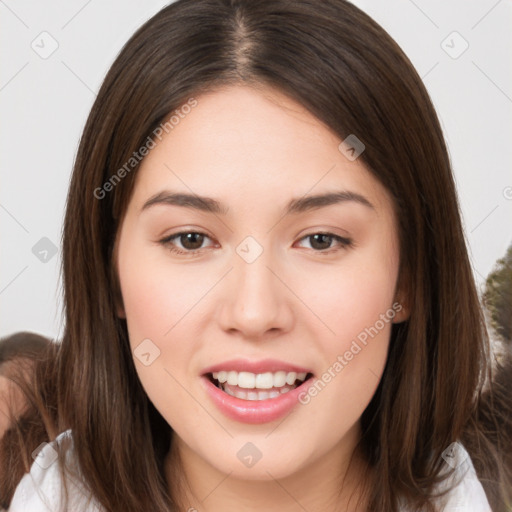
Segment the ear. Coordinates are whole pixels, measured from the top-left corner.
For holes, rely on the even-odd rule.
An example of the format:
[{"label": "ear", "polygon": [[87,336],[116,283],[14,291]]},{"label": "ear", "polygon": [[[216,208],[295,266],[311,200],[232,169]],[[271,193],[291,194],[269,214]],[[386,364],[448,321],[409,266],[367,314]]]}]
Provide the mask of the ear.
[{"label": "ear", "polygon": [[126,314],[121,300],[116,300],[116,313],[119,318],[127,319],[126,318]]},{"label": "ear", "polygon": [[393,323],[401,323],[409,319],[410,313],[410,308],[407,301],[401,299],[396,297],[394,302],[392,308],[396,315],[393,318]]},{"label": "ear", "polygon": [[393,323],[401,323],[409,319],[410,315],[410,293],[407,292],[406,288],[406,284],[407,280],[402,276],[398,279],[397,287],[393,304],[392,308],[395,313],[395,315],[393,319]]}]

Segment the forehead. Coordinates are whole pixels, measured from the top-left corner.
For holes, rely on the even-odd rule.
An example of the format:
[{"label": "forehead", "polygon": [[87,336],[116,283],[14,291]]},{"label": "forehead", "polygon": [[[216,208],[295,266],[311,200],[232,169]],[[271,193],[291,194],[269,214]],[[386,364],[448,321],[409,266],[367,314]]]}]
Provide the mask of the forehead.
[{"label": "forehead", "polygon": [[243,192],[245,199],[250,195],[271,200],[281,197],[283,202],[311,191],[317,193],[332,189],[344,189],[373,196],[373,202],[384,207],[389,198],[385,190],[359,160],[351,161],[339,150],[340,137],[298,103],[275,89],[265,88],[257,89],[247,86],[230,86],[198,96],[196,106],[188,111],[156,145],[143,160],[137,174],[134,194],[137,205],[164,187],[221,198]]}]

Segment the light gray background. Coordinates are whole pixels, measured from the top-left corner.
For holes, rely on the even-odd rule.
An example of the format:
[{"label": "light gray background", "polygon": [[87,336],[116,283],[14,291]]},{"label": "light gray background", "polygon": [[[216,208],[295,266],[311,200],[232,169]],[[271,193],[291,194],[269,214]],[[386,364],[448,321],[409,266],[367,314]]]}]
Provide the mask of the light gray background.
[{"label": "light gray background", "polygon": [[[20,330],[32,330],[51,337],[59,337],[63,332],[59,275],[61,231],[66,193],[77,144],[87,116],[105,73],[124,43],[139,26],[168,2],[161,1],[126,1],[74,0],[48,1],[0,0],[1,31],[0,111],[1,121],[0,151],[1,157],[0,220],[0,336]],[[405,51],[422,77],[439,114],[449,149],[457,181],[466,232],[476,279],[480,286],[497,259],[503,256],[512,238],[512,75],[512,0],[414,0],[358,0],[354,2],[384,27]],[[41,52],[50,50],[54,39],[58,44],[57,51],[43,59],[32,47]],[[56,254],[42,252],[48,242],[39,242],[45,236],[57,249]],[[464,39],[470,47],[457,58],[451,58],[465,47]]]}]

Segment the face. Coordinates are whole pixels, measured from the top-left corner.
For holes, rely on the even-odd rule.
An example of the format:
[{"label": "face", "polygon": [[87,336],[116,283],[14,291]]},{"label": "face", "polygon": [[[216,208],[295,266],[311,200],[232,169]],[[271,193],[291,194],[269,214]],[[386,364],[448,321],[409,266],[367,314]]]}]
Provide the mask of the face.
[{"label": "face", "polygon": [[23,394],[17,385],[14,384],[12,379],[9,375],[10,366],[13,365],[19,364],[18,361],[10,361],[2,363],[0,370],[0,439],[11,426],[13,417],[19,417],[23,412],[25,402]]},{"label": "face", "polygon": [[11,386],[9,381],[5,376],[0,375],[0,439],[8,429],[10,425],[10,406],[9,391]]},{"label": "face", "polygon": [[396,220],[389,194],[358,160],[350,160],[339,150],[340,139],[296,102],[274,90],[234,86],[196,97],[197,103],[147,155],[139,168],[134,190],[116,240],[115,255],[123,302],[118,314],[125,318],[138,376],[151,401],[173,429],[177,446],[193,459],[225,473],[253,479],[282,478],[312,466],[322,458],[349,453],[359,436],[359,419],[376,390],[385,365],[392,322],[402,321],[407,313],[396,294],[399,260]]}]

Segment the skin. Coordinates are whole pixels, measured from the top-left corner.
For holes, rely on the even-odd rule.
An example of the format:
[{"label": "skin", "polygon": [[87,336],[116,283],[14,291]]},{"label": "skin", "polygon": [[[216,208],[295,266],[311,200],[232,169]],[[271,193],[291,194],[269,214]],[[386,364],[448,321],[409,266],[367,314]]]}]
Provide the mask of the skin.
[{"label": "skin", "polygon": [[0,439],[8,429],[10,425],[10,403],[11,401],[9,397],[10,395],[10,390],[12,386],[9,380],[5,376],[0,375]]},{"label": "skin", "polygon": [[[137,372],[147,394],[174,431],[174,448],[167,458],[169,485],[178,490],[172,469],[179,457],[187,484],[178,492],[185,511],[191,506],[201,512],[232,510],[252,511],[355,510],[362,465],[357,452],[350,472],[346,466],[360,435],[359,419],[375,392],[385,366],[391,328],[391,321],[306,405],[298,404],[285,419],[259,425],[244,424],[225,417],[212,403],[201,385],[200,376],[205,367],[237,357],[253,360],[273,358],[308,368],[318,378],[338,360],[362,331],[371,326],[398,300],[404,306],[392,321],[404,321],[409,313],[396,289],[399,264],[397,224],[390,195],[357,158],[352,163],[339,150],[340,138],[293,100],[272,89],[238,85],[197,96],[198,104],[152,149],[141,164],[131,199],[116,238],[115,259],[123,298],[117,313],[126,319],[132,350],[148,337],[161,353],[148,367],[134,357]],[[164,189],[212,197],[229,207],[228,214],[214,214],[175,205],[155,205],[140,212],[145,201]],[[374,208],[351,200],[298,214],[283,215],[285,205],[292,199],[341,189],[363,195]],[[264,248],[262,254],[250,265],[236,253],[236,247],[250,235]],[[236,454],[249,440],[263,453],[260,461],[250,468],[241,463]],[[181,237],[163,246],[159,239],[181,232],[203,232],[208,236],[194,246]],[[309,235],[325,231],[353,240],[348,248],[329,238],[321,247]],[[171,253],[172,246],[184,251],[202,247],[194,256]],[[347,477],[339,498],[342,477]]]},{"label": "skin", "polygon": [[15,385],[9,375],[10,366],[18,364],[22,361],[9,361],[0,365],[0,439],[4,435],[11,426],[12,417],[18,417],[23,413],[25,402],[23,394],[17,385]]}]

